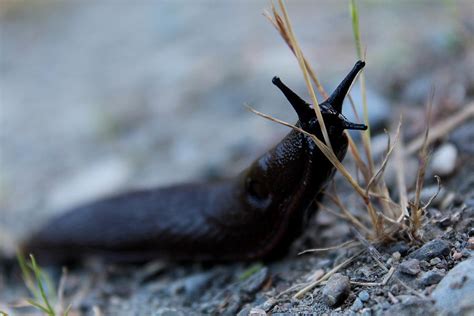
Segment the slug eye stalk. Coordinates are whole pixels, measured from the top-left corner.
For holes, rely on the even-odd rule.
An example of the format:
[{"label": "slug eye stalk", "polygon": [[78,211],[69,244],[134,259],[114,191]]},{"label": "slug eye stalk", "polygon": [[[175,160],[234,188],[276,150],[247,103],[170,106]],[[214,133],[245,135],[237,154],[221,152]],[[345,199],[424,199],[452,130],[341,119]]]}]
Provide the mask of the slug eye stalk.
[{"label": "slug eye stalk", "polygon": [[[361,69],[365,66],[365,62],[359,60],[334,91],[329,98],[319,105],[322,114],[326,116],[331,115],[337,116],[340,121],[342,129],[357,130],[366,130],[367,126],[363,124],[359,124],[347,121],[341,113],[344,99],[354,81]],[[281,81],[280,78],[275,76],[272,80],[272,83],[280,89],[295,110],[301,123],[305,124],[316,118],[314,111],[307,102],[301,98]]]},{"label": "slug eye stalk", "polygon": [[339,113],[341,113],[344,99],[348,92],[351,86],[358,74],[365,66],[365,62],[358,60],[352,69],[346,76],[330,96],[330,97],[322,103],[329,103],[333,108],[333,109]]},{"label": "slug eye stalk", "polygon": [[272,83],[279,88],[293,107],[297,114],[299,119],[303,123],[307,123],[316,116],[315,115],[314,111],[307,102],[306,102],[301,98],[293,91],[282,82],[279,77],[275,76],[272,80]]}]

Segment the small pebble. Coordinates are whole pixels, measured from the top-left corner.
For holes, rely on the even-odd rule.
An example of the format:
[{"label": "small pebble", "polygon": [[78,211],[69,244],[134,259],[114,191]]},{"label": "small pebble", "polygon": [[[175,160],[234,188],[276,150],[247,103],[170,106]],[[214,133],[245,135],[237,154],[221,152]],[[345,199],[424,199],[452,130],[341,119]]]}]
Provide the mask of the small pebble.
[{"label": "small pebble", "polygon": [[393,253],[392,256],[393,260],[396,262],[398,262],[400,260],[401,256],[400,252],[397,251]]},{"label": "small pebble", "polygon": [[467,248],[471,250],[474,250],[474,237],[470,237],[468,240],[467,244]]},{"label": "small pebble", "polygon": [[265,316],[267,315],[265,311],[263,309],[257,308],[252,308],[249,313],[249,316]]},{"label": "small pebble", "polygon": [[261,308],[267,312],[273,308],[278,302],[276,299],[272,298],[270,298],[262,304]]},{"label": "small pebble", "polygon": [[427,286],[439,283],[443,278],[445,276],[445,272],[443,272],[439,270],[431,270],[426,272],[421,276],[420,280],[420,284],[426,287]]},{"label": "small pebble", "polygon": [[426,260],[421,260],[420,263],[420,268],[425,271],[426,270],[430,269],[430,265],[429,262],[425,261]]},{"label": "small pebble", "polygon": [[446,241],[439,239],[435,239],[429,242],[428,242],[418,249],[409,255],[409,258],[413,258],[421,260],[430,260],[435,257],[444,256],[448,255],[450,251],[450,244]]},{"label": "small pebble", "polygon": [[348,295],[350,291],[350,282],[348,277],[343,275],[339,273],[337,273],[331,276],[322,291],[323,297],[325,302],[328,306],[335,307],[341,304],[345,300]]},{"label": "small pebble", "polygon": [[438,257],[436,257],[430,260],[430,265],[432,265],[433,266],[438,264],[441,263],[441,259]]},{"label": "small pebble", "polygon": [[369,293],[365,290],[361,291],[358,295],[358,297],[362,302],[366,302],[368,301],[370,297]]},{"label": "small pebble", "polygon": [[243,292],[251,294],[257,292],[263,285],[268,278],[269,276],[269,271],[267,267],[263,267],[258,271],[251,275],[249,278],[242,282],[242,290]]},{"label": "small pebble", "polygon": [[458,151],[455,145],[450,143],[446,143],[441,146],[433,153],[431,161],[431,167],[434,174],[441,176],[447,176],[451,174],[454,170],[456,166],[456,162],[458,154]]},{"label": "small pebble", "polygon": [[462,254],[461,252],[455,251],[452,256],[453,260],[457,260],[456,261],[461,259],[463,255]]},{"label": "small pebble", "polygon": [[356,298],[354,301],[354,302],[350,308],[353,311],[358,311],[363,308],[363,303],[361,299],[360,298]]},{"label": "small pebble", "polygon": [[251,308],[247,306],[247,307],[242,308],[237,315],[238,316],[248,316],[250,313]]},{"label": "small pebble", "polygon": [[420,271],[420,264],[419,260],[415,259],[409,259],[400,264],[399,268],[401,272],[405,274],[414,276],[418,274]]}]

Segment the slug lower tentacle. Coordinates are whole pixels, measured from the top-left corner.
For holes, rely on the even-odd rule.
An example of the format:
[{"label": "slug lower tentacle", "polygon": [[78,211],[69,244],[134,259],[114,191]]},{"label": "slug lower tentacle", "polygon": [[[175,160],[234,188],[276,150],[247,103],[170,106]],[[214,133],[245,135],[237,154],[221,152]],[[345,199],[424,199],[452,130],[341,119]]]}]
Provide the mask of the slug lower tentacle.
[{"label": "slug lower tentacle", "polygon": [[[167,258],[177,260],[247,260],[261,258],[272,258],[284,253],[295,238],[299,236],[311,214],[310,206],[334,174],[335,168],[307,135],[293,129],[280,143],[257,159],[254,163],[235,178],[219,182],[186,184],[127,193],[84,205],[65,213],[51,221],[24,243],[23,250],[34,254],[44,260],[74,260],[89,256],[98,256],[117,261],[141,261],[156,258]],[[339,160],[343,159],[347,149],[347,139],[344,129],[366,129],[366,125],[347,122],[341,113],[343,100],[358,73],[366,64],[359,60],[351,71],[326,101],[319,106],[327,128],[332,147]],[[286,96],[298,115],[297,126],[323,140],[314,110],[276,77],[272,81]]]}]

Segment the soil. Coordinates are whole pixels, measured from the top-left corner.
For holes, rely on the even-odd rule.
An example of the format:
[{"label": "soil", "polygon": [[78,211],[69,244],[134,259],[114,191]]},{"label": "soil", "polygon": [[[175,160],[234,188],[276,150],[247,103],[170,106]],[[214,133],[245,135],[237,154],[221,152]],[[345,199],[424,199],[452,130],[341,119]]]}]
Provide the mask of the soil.
[{"label": "soil", "polygon": [[[141,5],[84,2],[70,3],[16,4],[8,2],[2,3],[0,72],[1,106],[6,118],[1,129],[0,222],[0,310],[16,316],[35,312],[23,299],[29,296],[11,251],[12,246],[50,217],[79,202],[134,187],[142,187],[194,179],[222,177],[235,174],[288,131],[245,112],[240,105],[248,102],[265,112],[292,122],[292,114],[269,83],[276,71],[300,91],[305,91],[298,69],[286,47],[260,14],[266,3],[192,6],[185,10],[176,5],[151,2]],[[347,222],[321,209],[284,259],[273,262],[214,264],[191,263],[179,264],[159,260],[139,265],[112,265],[94,259],[68,268],[63,301],[73,304],[70,315],[422,315],[474,315],[474,306],[471,298],[474,237],[474,163],[472,145],[474,126],[472,118],[432,145],[434,153],[446,143],[456,148],[451,167],[442,178],[443,193],[427,208],[418,240],[401,240],[383,244],[368,244],[300,255],[301,250],[334,246],[359,237]],[[391,12],[379,5],[361,4],[361,28],[369,48],[367,72],[371,103],[383,110],[373,117],[373,138],[384,137],[382,128],[393,125],[400,109],[405,109],[404,138],[407,143],[421,133],[425,126],[423,104],[435,84],[434,123],[439,122],[474,100],[473,9],[468,0],[455,6],[391,4]],[[306,52],[332,63],[315,63],[321,78],[339,78],[354,61],[352,35],[346,5],[321,2],[316,10],[310,2],[288,7]],[[340,174],[335,175],[335,188],[353,213],[366,219],[365,210]],[[295,299],[296,292],[349,258],[354,258],[336,274]],[[425,197],[435,185],[436,168],[427,168]],[[63,273],[62,266],[42,267],[57,283]],[[413,168],[407,162],[407,182],[413,193],[412,174],[416,174],[416,154],[406,160],[415,161]],[[437,20],[436,26],[425,24],[414,11],[422,9],[425,19]],[[395,196],[394,173],[387,172],[389,186]],[[348,155],[343,163],[350,168],[355,164]],[[339,21],[341,28],[327,28],[332,21]],[[207,42],[218,39],[223,42],[210,48]],[[221,72],[208,71],[216,66]],[[322,204],[331,207],[326,198]]]}]

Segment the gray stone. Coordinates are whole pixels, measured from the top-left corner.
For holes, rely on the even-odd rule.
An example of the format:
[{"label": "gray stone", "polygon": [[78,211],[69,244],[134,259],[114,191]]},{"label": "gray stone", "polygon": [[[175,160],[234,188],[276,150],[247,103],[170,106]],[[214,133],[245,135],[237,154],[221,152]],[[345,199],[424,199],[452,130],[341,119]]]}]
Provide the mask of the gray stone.
[{"label": "gray stone", "polygon": [[363,308],[363,303],[361,299],[360,298],[356,298],[353,303],[351,307],[349,308],[353,311],[358,311]]},{"label": "gray stone", "polygon": [[442,260],[438,257],[436,257],[430,260],[430,265],[434,266],[440,263],[441,263]]},{"label": "gray stone", "polygon": [[196,296],[209,284],[211,280],[215,273],[209,272],[205,272],[191,275],[182,279],[180,279],[173,283],[170,288],[172,292],[177,293],[182,293],[191,298]]},{"label": "gray stone", "polygon": [[186,315],[186,313],[179,309],[175,308],[171,308],[165,307],[166,308],[161,308],[154,312],[154,315],[159,316],[182,316]]},{"label": "gray stone", "polygon": [[358,295],[358,298],[363,302],[367,302],[370,298],[370,294],[365,290],[361,291]]},{"label": "gray stone", "polygon": [[341,304],[346,298],[349,293],[350,289],[350,285],[349,278],[339,273],[337,273],[331,276],[322,291],[323,296],[325,303],[329,306],[335,307]]},{"label": "gray stone", "polygon": [[443,272],[439,270],[431,270],[426,272],[420,277],[420,281],[419,279],[421,285],[426,287],[427,286],[439,283],[443,278],[445,276],[445,272]]},{"label": "gray stone", "polygon": [[430,165],[433,173],[440,176],[447,176],[453,173],[454,169],[455,170],[458,153],[456,146],[450,143],[446,143],[441,146],[433,153]]},{"label": "gray stone", "polygon": [[431,302],[427,300],[423,300],[416,298],[412,297],[398,304],[394,305],[387,309],[387,311],[382,315],[390,315],[397,316],[401,315],[420,316],[433,315],[437,315],[437,311]]},{"label": "gray stone", "polygon": [[265,311],[263,309],[257,308],[252,308],[249,313],[249,316],[265,316],[267,315]]},{"label": "gray stone", "polygon": [[435,239],[425,244],[421,247],[409,255],[409,258],[414,258],[420,260],[430,260],[435,257],[444,256],[448,255],[450,251],[450,244],[446,241],[439,239]]},{"label": "gray stone", "polygon": [[271,310],[278,302],[277,300],[273,298],[270,298],[264,302],[260,307],[267,312]]},{"label": "gray stone", "polygon": [[399,268],[402,273],[414,276],[418,274],[420,271],[420,267],[419,260],[415,259],[409,259],[400,264]]},{"label": "gray stone", "polygon": [[474,138],[474,128],[472,128],[472,123],[470,124],[464,124],[452,132],[449,138],[449,141],[454,142],[461,152],[470,154],[474,154],[474,142],[472,141]]},{"label": "gray stone", "polygon": [[248,316],[250,312],[251,308],[252,307],[247,306],[247,307],[242,308],[237,315],[238,316]]},{"label": "gray stone", "polygon": [[455,266],[443,279],[436,287],[432,294],[432,297],[435,301],[435,306],[441,311],[447,314],[451,313],[453,315],[471,315],[474,310],[473,300],[474,286],[474,258],[472,257]]},{"label": "gray stone", "polygon": [[267,267],[264,267],[252,275],[242,283],[242,291],[249,294],[252,294],[256,292],[262,287],[264,282],[268,279],[269,272]]}]

